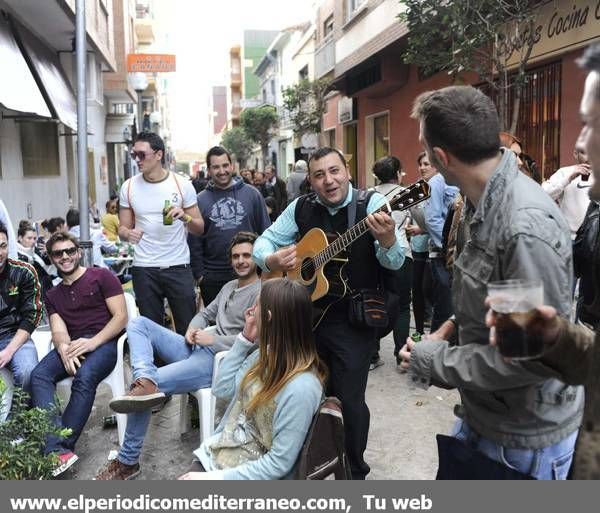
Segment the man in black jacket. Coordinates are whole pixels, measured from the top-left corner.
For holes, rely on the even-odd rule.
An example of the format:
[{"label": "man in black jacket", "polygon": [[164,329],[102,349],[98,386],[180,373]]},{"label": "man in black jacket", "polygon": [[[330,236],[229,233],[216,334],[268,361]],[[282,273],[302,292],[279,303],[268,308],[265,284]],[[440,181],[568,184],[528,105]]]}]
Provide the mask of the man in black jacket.
[{"label": "man in black jacket", "polygon": [[0,222],[0,368],[7,367],[12,371],[15,384],[29,391],[31,372],[38,363],[37,352],[30,336],[40,322],[42,311],[41,287],[36,273],[33,267],[27,263],[8,258],[8,231],[5,225]]},{"label": "man in black jacket", "polygon": [[266,182],[272,186],[276,204],[277,214],[278,216],[287,207],[288,199],[286,183],[277,176],[275,167],[272,165],[267,165],[265,168],[265,172]]}]

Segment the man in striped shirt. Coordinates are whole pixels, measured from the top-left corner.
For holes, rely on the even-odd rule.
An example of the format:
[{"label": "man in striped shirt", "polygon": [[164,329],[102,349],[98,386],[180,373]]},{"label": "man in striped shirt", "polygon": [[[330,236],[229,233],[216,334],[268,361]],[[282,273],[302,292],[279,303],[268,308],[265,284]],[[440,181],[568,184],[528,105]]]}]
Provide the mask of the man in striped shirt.
[{"label": "man in striped shirt", "polygon": [[36,349],[30,336],[40,322],[42,310],[41,288],[36,272],[30,264],[8,258],[8,231],[6,226],[0,222],[0,368],[8,368],[12,373],[15,384],[29,391],[31,373],[38,361]]}]

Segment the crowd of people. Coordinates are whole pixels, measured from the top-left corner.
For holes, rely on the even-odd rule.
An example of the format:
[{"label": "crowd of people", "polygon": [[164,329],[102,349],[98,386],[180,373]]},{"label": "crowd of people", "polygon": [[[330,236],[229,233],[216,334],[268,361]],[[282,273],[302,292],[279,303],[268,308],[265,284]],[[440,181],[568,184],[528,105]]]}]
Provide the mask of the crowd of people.
[{"label": "crowd of people", "polygon": [[[219,145],[206,152],[207,174],[190,181],[163,168],[164,144],[158,134],[140,132],[131,151],[141,173],[127,180],[99,218],[102,228],[93,232],[94,266],[82,266],[78,211],[43,222],[49,238],[42,241],[35,227],[23,220],[14,235],[7,210],[0,204],[0,366],[11,370],[15,384],[30,392],[32,406],[52,408],[57,381],[73,376],[71,399],[54,422],[71,430],[67,438],[48,438],[44,453],[56,455],[56,476],[77,462],[76,444],[90,414],[98,385],[115,367],[118,337],[126,330],[134,382],[126,395],[112,398],[109,408],[128,415],[125,439],[116,458],[98,473],[97,480],[130,479],[141,473],[140,458],[152,410],[172,396],[207,387],[228,406],[215,431],[194,453],[194,467],[181,479],[280,479],[290,476],[323,395],[339,398],[344,413],[345,449],[352,479],[365,479],[371,469],[364,457],[369,435],[370,415],[365,396],[369,372],[382,364],[379,340],[392,331],[397,368],[415,386],[453,388],[460,393],[452,452],[439,445],[440,478],[535,478],[600,477],[598,436],[600,349],[593,336],[600,319],[598,254],[600,221],[600,45],[587,49],[579,64],[588,72],[580,111],[584,125],[574,150],[575,163],[542,180],[535,161],[523,152],[524,142],[514,135],[501,132],[496,107],[479,89],[455,85],[420,95],[415,101],[412,117],[418,121],[423,152],[415,157],[419,173],[428,186],[427,200],[407,210],[390,212],[390,201],[406,192],[402,162],[392,155],[378,160],[372,170],[378,184],[368,191],[354,188],[344,153],[334,148],[320,147],[306,161],[298,161],[286,184],[269,164],[263,171],[241,170],[238,177],[230,154]],[[489,309],[488,284],[502,280],[526,280],[542,284],[544,303],[532,314],[544,351],[528,360],[507,359],[497,350],[498,313]],[[326,255],[334,268],[327,293],[311,299],[323,282],[312,280],[324,265],[319,253],[307,251],[305,241],[319,229],[327,233],[355,233],[355,224],[366,228],[343,253]],[[128,320],[123,287],[101,256],[122,242],[135,245],[130,275],[140,317]],[[46,314],[55,347],[39,363],[31,335]],[[212,383],[215,354],[227,350],[216,383]],[[456,459],[456,449],[478,453],[478,459]],[[300,271],[301,279],[262,278]],[[165,325],[165,299],[172,313],[173,329]],[[577,296],[576,325],[569,322]],[[196,286],[204,305],[198,312]],[[410,334],[411,306],[416,329]]]}]

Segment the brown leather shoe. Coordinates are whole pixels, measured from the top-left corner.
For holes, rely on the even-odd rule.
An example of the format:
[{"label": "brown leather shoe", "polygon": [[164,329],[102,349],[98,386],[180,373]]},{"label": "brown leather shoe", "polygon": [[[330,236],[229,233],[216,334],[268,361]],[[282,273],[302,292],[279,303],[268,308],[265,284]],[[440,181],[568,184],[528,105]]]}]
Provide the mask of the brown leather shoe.
[{"label": "brown leather shoe", "polygon": [[140,467],[139,463],[132,465],[127,465],[122,463],[117,459],[113,459],[93,480],[130,480],[137,476],[140,472]]},{"label": "brown leather shoe", "polygon": [[111,409],[118,413],[129,413],[143,411],[151,408],[164,402],[166,397],[164,393],[159,391],[158,387],[150,380],[146,378],[139,378],[131,384],[129,393],[123,396],[113,398],[109,404]]}]

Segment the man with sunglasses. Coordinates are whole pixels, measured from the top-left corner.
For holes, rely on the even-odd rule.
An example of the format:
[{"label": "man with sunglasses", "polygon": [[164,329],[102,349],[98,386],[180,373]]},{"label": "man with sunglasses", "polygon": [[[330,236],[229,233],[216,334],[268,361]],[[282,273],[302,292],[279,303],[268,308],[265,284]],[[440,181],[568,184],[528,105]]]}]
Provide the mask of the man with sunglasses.
[{"label": "man with sunglasses", "polygon": [[[254,233],[240,232],[233,237],[229,249],[229,260],[237,278],[226,283],[213,301],[193,318],[184,337],[175,333],[143,317],[134,318],[127,327],[128,340],[134,381],[128,394],[111,400],[110,406],[116,412],[129,414],[124,442],[118,456],[95,478],[99,480],[128,480],[140,473],[139,458],[150,419],[152,407],[163,403],[167,394],[180,394],[211,386],[214,356],[217,352],[229,349],[244,326],[246,309],[253,306],[260,289],[257,267],[252,258],[253,245],[257,237]],[[154,362],[155,354],[167,363],[158,369]],[[203,329],[211,325],[217,326],[213,334]]]},{"label": "man with sunglasses", "polygon": [[[131,156],[137,163],[141,173],[127,180],[120,189],[119,237],[136,245],[132,270],[133,286],[141,314],[160,325],[164,325],[164,298],[168,300],[177,332],[183,335],[196,310],[194,282],[190,262],[190,254],[187,242],[187,232],[197,235],[203,234],[204,223],[196,202],[196,194],[191,182],[163,168],[165,148],[162,138],[153,132],[142,132],[137,136]],[[167,210],[163,219],[163,211],[167,205]]]},{"label": "man with sunglasses", "polygon": [[61,439],[51,436],[47,439],[45,454],[56,453],[60,459],[54,475],[59,475],[75,463],[78,458],[74,452],[75,445],[90,415],[99,383],[111,373],[117,360],[117,340],[128,322],[124,295],[120,282],[108,269],[93,267],[87,268],[80,265],[82,255],[76,237],[69,233],[56,233],[48,241],[46,247],[52,262],[57,269],[62,281],[46,293],[45,302],[49,317],[54,349],[44,357],[31,374],[32,403],[34,407],[51,408],[55,403],[56,383],[70,376],[74,377],[71,389],[71,396],[60,418],[54,420],[59,425],[72,430],[68,437]]},{"label": "man with sunglasses", "polygon": [[30,336],[39,323],[42,313],[41,287],[35,269],[27,263],[9,257],[8,228],[0,220],[0,368],[8,368],[12,373],[15,384],[29,391],[31,373],[37,364],[37,353]]}]

